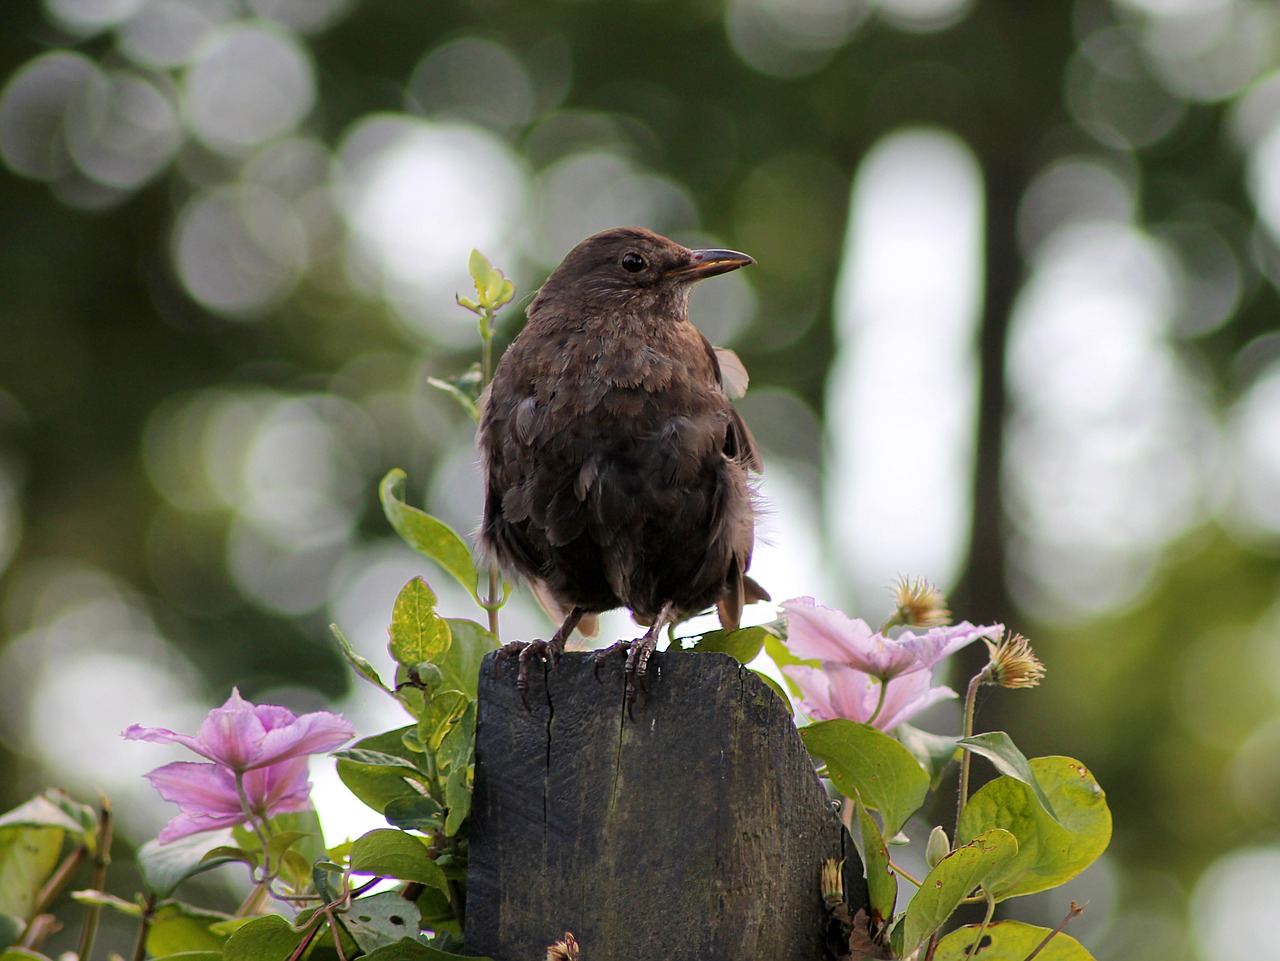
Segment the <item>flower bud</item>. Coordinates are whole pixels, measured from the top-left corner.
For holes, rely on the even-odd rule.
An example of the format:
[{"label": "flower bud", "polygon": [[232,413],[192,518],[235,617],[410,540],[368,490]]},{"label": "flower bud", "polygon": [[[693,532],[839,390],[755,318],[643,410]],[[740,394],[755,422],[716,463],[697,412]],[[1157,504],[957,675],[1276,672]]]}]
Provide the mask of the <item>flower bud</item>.
[{"label": "flower bud", "polygon": [[571,932],[565,932],[564,937],[547,948],[546,961],[579,961],[580,957],[579,943]]},{"label": "flower bud", "polygon": [[843,902],[844,897],[842,871],[843,861],[838,862],[834,859],[827,859],[823,865],[821,876],[821,889],[824,900],[828,905]]},{"label": "flower bud", "polygon": [[1038,685],[1045,674],[1045,667],[1034,654],[1027,639],[1021,635],[1007,631],[998,643],[982,638],[988,647],[990,660],[985,672],[987,678],[985,682],[1009,688],[1030,688]]},{"label": "flower bud", "polygon": [[926,847],[925,858],[926,862],[931,869],[937,865],[941,860],[951,852],[950,843],[944,828],[940,825],[934,827],[929,836]]}]

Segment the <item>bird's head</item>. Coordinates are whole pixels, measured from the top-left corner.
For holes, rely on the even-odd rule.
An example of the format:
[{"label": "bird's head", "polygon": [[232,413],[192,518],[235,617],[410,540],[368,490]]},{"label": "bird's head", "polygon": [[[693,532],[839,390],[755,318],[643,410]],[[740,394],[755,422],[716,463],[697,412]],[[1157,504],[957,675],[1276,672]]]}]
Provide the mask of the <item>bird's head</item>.
[{"label": "bird's head", "polygon": [[539,301],[578,301],[599,309],[642,308],[673,302],[684,305],[690,286],[697,280],[731,271],[755,262],[750,256],[735,251],[720,249],[690,249],[644,228],[622,226],[595,234],[577,245],[550,276],[539,293]]}]

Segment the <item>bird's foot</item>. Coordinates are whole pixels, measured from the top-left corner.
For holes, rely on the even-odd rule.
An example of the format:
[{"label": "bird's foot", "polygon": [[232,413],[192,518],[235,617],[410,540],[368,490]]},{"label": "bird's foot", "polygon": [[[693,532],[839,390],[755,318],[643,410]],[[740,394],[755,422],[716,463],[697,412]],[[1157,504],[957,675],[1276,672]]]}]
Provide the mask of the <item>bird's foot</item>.
[{"label": "bird's foot", "polygon": [[527,695],[530,664],[536,658],[553,668],[560,652],[548,641],[538,639],[531,641],[514,641],[506,643],[499,648],[494,663],[495,676],[499,665],[508,658],[514,656],[518,656],[518,669],[516,686],[526,710],[530,709]]},{"label": "bird's foot", "polygon": [[599,681],[599,670],[604,661],[615,653],[621,651],[627,651],[624,673],[625,683],[624,695],[628,713],[632,712],[638,691],[644,691],[649,662],[657,647],[657,637],[655,632],[649,631],[641,638],[633,640],[621,640],[597,652],[594,667],[595,676]]}]

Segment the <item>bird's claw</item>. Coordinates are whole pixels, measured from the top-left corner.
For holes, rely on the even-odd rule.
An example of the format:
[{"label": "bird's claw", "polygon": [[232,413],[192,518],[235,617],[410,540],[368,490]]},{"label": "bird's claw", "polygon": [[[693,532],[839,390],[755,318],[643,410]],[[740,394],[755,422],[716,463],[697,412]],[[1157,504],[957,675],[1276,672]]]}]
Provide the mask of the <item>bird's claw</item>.
[{"label": "bird's claw", "polygon": [[647,634],[643,637],[635,640],[621,640],[608,647],[597,652],[594,667],[595,676],[598,682],[600,667],[604,661],[618,651],[627,651],[624,673],[625,682],[624,695],[628,713],[632,712],[638,691],[645,691],[648,665],[657,645],[657,637]]},{"label": "bird's claw", "polygon": [[511,641],[501,646],[498,650],[494,663],[495,677],[499,665],[511,656],[518,656],[518,669],[516,685],[526,710],[531,710],[527,697],[530,663],[535,659],[539,659],[553,669],[559,656],[553,645],[544,640],[538,639],[531,641]]}]

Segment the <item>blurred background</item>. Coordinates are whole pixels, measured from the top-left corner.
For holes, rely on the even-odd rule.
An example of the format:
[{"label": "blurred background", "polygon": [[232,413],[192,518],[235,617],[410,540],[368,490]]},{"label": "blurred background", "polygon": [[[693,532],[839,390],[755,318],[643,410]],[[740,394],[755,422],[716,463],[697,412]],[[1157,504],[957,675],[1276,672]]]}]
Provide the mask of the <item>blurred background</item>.
[{"label": "blurred background", "polygon": [[[499,327],[502,344],[520,327],[522,302],[575,242],[604,227],[641,223],[683,242],[746,250],[759,265],[700,287],[693,317],[715,342],[737,349],[754,378],[741,407],[765,450],[770,513],[753,573],[780,599],[806,593],[879,623],[899,572],[927,576],[949,590],[958,617],[1006,622],[1032,638],[1050,673],[1039,691],[992,694],[978,724],[1010,729],[1027,754],[1068,753],[1086,762],[1107,790],[1117,825],[1109,854],[1065,894],[1009,905],[1028,920],[1055,925],[1071,896],[1091,903],[1071,929],[1102,961],[1280,959],[1280,453],[1280,6],[1267,0],[547,0],[5,0],[0,23],[0,810],[49,784],[112,795],[125,840],[145,841],[170,814],[138,775],[170,758],[117,736],[132,721],[187,731],[236,684],[251,700],[344,710],[366,734],[400,723],[370,687],[356,687],[327,634],[332,621],[381,666],[392,599],[409,576],[426,573],[450,616],[478,616],[467,597],[392,537],[377,505],[376,480],[394,465],[409,471],[411,499],[469,532],[481,508],[471,422],[425,379],[461,373],[478,355],[474,318],[453,303],[474,246],[515,279],[522,293]],[[329,774],[315,774],[330,841],[357,832]],[[503,613],[506,638],[546,632],[541,615],[521,596]],[[619,615],[605,636],[633,630]]]}]

